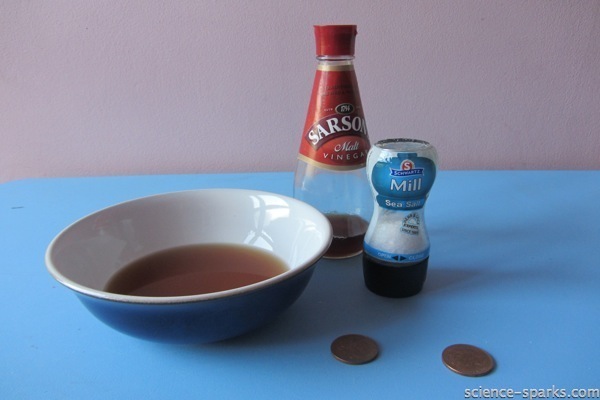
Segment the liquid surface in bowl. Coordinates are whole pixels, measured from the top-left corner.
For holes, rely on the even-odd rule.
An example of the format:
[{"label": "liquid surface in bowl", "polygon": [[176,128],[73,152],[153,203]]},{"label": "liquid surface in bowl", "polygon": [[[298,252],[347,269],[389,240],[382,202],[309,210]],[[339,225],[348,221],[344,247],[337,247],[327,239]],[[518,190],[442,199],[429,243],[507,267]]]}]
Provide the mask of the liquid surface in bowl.
[{"label": "liquid surface in bowl", "polygon": [[287,265],[277,257],[263,250],[248,246],[224,244],[200,244],[172,248],[148,255],[133,262],[122,268],[106,284],[105,291],[119,294],[156,297],[193,295],[217,292],[245,286],[265,280],[278,275],[288,270]]}]

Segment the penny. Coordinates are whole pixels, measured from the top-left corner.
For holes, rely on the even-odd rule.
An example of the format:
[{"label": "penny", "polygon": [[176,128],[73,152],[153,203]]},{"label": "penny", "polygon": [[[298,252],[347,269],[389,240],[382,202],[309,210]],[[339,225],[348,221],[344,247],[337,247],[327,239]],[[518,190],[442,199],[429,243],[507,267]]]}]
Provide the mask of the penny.
[{"label": "penny", "polygon": [[493,370],[495,363],[491,355],[478,347],[466,344],[456,344],[447,347],[442,354],[442,361],[449,369],[456,373],[467,376],[474,377],[486,375]]},{"label": "penny", "polygon": [[372,338],[357,334],[349,334],[347,335],[341,336],[334,340],[331,345],[331,352],[336,359],[345,363],[355,365],[364,364],[373,361],[378,356],[379,348],[376,342]]}]

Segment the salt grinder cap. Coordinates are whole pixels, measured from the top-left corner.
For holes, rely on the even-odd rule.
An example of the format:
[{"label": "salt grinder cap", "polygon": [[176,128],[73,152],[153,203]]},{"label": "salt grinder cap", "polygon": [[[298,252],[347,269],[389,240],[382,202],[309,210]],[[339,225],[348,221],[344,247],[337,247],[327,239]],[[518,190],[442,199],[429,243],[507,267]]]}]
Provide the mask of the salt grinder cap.
[{"label": "salt grinder cap", "polygon": [[357,29],[356,25],[315,25],[314,27],[316,42],[316,52],[317,56],[337,56],[348,55],[353,56],[355,48],[355,37],[357,34]]}]

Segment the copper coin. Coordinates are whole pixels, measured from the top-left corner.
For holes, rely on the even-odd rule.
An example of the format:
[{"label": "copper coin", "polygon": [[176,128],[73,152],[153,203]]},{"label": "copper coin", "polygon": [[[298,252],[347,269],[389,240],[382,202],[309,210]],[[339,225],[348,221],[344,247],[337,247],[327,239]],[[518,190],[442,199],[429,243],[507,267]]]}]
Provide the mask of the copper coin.
[{"label": "copper coin", "polygon": [[379,348],[376,342],[372,338],[357,334],[349,334],[347,335],[341,336],[334,340],[331,345],[331,352],[336,359],[345,363],[355,365],[364,364],[374,360],[378,356]]},{"label": "copper coin", "polygon": [[466,344],[456,344],[448,347],[443,351],[442,356],[443,363],[452,371],[462,375],[473,377],[482,376],[487,374],[493,370],[495,363],[491,355],[478,347]]}]

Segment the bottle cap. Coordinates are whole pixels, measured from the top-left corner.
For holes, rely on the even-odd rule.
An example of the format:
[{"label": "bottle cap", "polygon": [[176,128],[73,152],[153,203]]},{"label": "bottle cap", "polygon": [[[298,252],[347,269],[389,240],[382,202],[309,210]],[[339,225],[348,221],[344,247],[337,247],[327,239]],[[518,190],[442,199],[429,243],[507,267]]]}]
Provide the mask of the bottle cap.
[{"label": "bottle cap", "polygon": [[356,25],[315,25],[314,27],[316,42],[316,52],[317,56],[329,56],[354,55],[355,42],[355,38],[357,31]]}]

